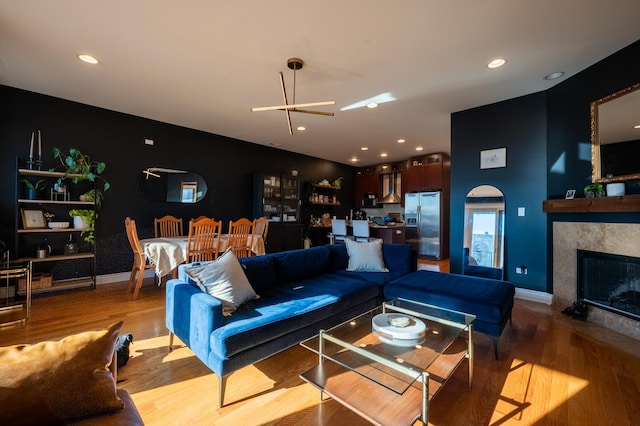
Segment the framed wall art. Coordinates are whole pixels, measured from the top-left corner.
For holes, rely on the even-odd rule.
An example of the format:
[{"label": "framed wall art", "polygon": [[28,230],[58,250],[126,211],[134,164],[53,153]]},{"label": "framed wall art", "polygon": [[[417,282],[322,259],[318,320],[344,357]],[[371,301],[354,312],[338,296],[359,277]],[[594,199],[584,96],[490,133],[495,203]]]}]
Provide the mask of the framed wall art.
[{"label": "framed wall art", "polygon": [[501,148],[486,150],[480,152],[480,169],[501,168],[506,166],[506,146],[505,148]]},{"label": "framed wall art", "polygon": [[24,229],[40,229],[47,228],[47,222],[44,213],[43,209],[31,208],[22,208],[21,210],[23,226]]}]

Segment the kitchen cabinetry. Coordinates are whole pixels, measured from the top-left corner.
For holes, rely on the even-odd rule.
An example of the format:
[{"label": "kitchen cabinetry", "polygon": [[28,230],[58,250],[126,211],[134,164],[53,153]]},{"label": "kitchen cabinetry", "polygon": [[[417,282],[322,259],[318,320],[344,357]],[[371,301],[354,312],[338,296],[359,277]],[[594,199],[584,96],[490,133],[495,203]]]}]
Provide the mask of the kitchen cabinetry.
[{"label": "kitchen cabinetry", "polygon": [[253,211],[255,217],[265,217],[271,222],[299,222],[300,198],[300,182],[298,177],[287,175],[264,173],[256,173],[254,176],[254,194]]},{"label": "kitchen cabinetry", "polygon": [[[88,243],[79,244],[82,239],[81,233],[90,229],[72,227],[73,221],[69,214],[70,209],[80,209],[95,210],[95,203],[91,201],[79,201],[79,195],[90,189],[95,189],[95,183],[87,181],[72,184],[72,178],[80,176],[70,174],[65,177],[64,173],[25,169],[18,166],[16,184],[15,238],[15,254],[19,261],[31,261],[33,271],[32,280],[32,293],[40,293],[84,287],[95,288],[95,245]],[[37,181],[43,180],[49,189],[36,199],[21,197],[21,190],[26,188],[22,180]],[[67,190],[61,193],[51,190],[58,179],[63,178]],[[45,219],[45,214],[56,217],[51,223]],[[52,223],[58,223],[61,227],[52,228]],[[37,255],[38,251],[43,252],[41,256]],[[74,243],[73,247],[69,245],[70,241]],[[66,221],[67,225],[59,224]],[[39,281],[43,285],[36,285]]]},{"label": "kitchen cabinetry", "polygon": [[373,194],[378,198],[383,194],[379,194],[380,188],[379,176],[376,169],[373,167],[368,168],[362,168],[356,171],[355,186],[355,193],[354,206],[358,207],[362,207],[362,202],[366,195]]},{"label": "kitchen cabinetry", "polygon": [[447,154],[437,153],[411,159],[406,172],[406,187],[404,192],[414,192],[440,190],[448,190],[450,177],[450,159]]},{"label": "kitchen cabinetry", "polygon": [[370,227],[370,237],[382,239],[385,244],[398,243],[402,244],[405,243],[405,226],[390,226],[388,227]]}]

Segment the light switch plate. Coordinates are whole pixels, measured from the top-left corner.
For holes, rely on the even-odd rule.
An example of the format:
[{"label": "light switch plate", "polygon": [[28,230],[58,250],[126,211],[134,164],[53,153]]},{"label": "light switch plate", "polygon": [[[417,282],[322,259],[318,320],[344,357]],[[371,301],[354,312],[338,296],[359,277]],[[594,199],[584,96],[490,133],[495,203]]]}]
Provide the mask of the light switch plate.
[{"label": "light switch plate", "polygon": [[525,216],[525,208],[523,207],[518,207],[518,216]]}]

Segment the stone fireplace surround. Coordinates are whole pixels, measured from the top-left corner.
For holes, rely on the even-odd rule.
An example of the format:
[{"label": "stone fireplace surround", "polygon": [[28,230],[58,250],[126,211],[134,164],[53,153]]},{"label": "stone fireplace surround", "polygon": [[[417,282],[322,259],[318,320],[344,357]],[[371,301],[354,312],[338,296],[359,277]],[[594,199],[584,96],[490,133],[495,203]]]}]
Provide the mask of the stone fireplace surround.
[{"label": "stone fireplace surround", "polygon": [[[640,224],[630,223],[557,222],[553,222],[553,304],[563,308],[572,304],[577,298],[577,249],[640,257]],[[590,305],[588,320],[602,326],[640,340],[640,322]]]}]

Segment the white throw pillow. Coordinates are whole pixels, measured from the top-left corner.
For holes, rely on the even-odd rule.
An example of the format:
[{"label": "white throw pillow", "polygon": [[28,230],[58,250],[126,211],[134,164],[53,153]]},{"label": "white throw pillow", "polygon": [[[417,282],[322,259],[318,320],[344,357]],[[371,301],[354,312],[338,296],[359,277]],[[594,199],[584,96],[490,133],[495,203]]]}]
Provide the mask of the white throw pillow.
[{"label": "white throw pillow", "polygon": [[382,240],[376,240],[369,242],[356,242],[346,238],[345,242],[349,258],[347,270],[352,271],[379,272],[390,272],[385,266],[382,253]]},{"label": "white throw pillow", "polygon": [[185,269],[185,273],[194,280],[201,289],[222,302],[224,315],[228,316],[242,304],[248,301],[259,297],[252,288],[241,266],[231,248],[229,248],[213,262],[209,262],[205,264]]}]

